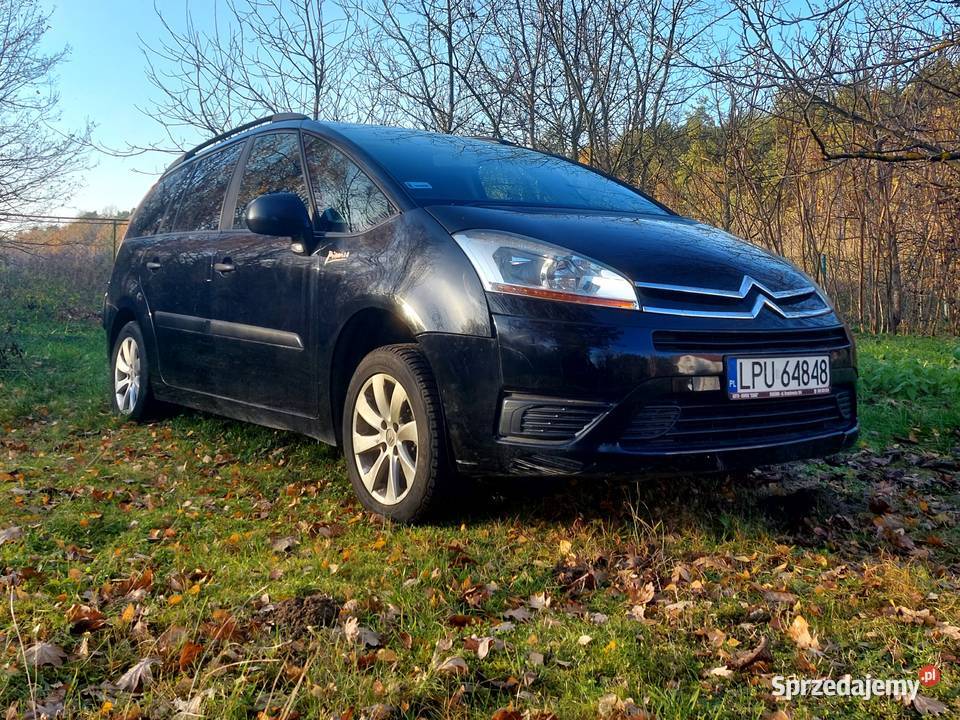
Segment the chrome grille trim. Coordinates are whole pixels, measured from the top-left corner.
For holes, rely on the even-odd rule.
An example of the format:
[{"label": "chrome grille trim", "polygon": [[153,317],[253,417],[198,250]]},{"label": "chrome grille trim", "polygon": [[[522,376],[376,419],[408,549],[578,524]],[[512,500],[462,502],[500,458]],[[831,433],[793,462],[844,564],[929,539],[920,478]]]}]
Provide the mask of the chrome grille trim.
[{"label": "chrome grille trim", "polygon": [[752,289],[756,288],[765,294],[776,299],[783,299],[797,297],[814,293],[816,289],[812,286],[807,286],[790,290],[772,291],[763,284],[749,276],[745,275],[738,290],[730,290],[644,282],[636,281],[635,285],[640,288],[687,294],[693,294],[738,299],[745,299]]},{"label": "chrome grille trim", "polygon": [[797,319],[821,316],[832,312],[831,308],[825,303],[824,307],[810,310],[785,310],[764,295],[759,295],[750,311],[735,311],[723,310],[713,311],[676,308],[668,308],[644,305],[640,308],[647,313],[684,317],[714,319],[749,320],[757,318],[760,312],[765,306],[770,308],[786,319]]}]

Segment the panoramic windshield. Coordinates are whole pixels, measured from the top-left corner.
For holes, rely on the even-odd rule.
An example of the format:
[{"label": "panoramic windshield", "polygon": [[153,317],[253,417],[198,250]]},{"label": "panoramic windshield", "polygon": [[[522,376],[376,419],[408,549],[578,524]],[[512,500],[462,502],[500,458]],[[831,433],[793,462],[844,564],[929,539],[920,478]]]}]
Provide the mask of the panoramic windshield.
[{"label": "panoramic windshield", "polygon": [[367,151],[421,204],[486,204],[568,208],[604,211],[667,214],[665,210],[639,193],[588,169],[562,159],[523,148],[489,141],[392,128],[365,126],[343,126],[336,128]]}]

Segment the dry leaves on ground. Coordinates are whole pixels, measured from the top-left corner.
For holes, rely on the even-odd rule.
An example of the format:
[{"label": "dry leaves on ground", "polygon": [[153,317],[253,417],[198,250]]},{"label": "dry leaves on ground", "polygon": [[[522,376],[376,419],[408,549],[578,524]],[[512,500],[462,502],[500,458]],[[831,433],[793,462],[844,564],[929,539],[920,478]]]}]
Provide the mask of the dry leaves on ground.
[{"label": "dry leaves on ground", "polygon": [[787,632],[789,636],[800,649],[818,651],[821,649],[819,641],[815,635],[811,634],[809,626],[805,618],[797,614]]},{"label": "dry leaves on ground", "polygon": [[126,692],[134,693],[145,688],[150,686],[153,682],[151,667],[161,661],[157,658],[153,657],[147,657],[140,660],[134,665],[117,680],[116,685],[117,689]]},{"label": "dry leaves on ground", "polygon": [[37,667],[46,666],[61,667],[67,656],[63,649],[55,644],[39,641],[24,650],[24,655],[25,661],[28,666]]}]

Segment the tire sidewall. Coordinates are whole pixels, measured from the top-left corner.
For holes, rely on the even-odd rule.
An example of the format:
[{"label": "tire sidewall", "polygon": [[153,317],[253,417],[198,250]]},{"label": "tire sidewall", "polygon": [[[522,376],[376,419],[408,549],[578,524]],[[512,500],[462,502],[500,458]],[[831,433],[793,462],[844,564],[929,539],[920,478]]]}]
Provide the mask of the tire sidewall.
[{"label": "tire sidewall", "polygon": [[[345,460],[350,480],[356,494],[369,510],[401,522],[408,522],[420,517],[424,506],[433,492],[439,465],[437,456],[438,448],[442,447],[442,420],[430,412],[423,396],[421,382],[403,359],[388,350],[377,350],[366,357],[359,365],[348,387],[343,416],[342,432]],[[403,387],[408,397],[418,428],[417,467],[412,487],[402,501],[393,505],[384,505],[374,498],[363,484],[354,454],[352,440],[354,408],[359,393],[368,379],[379,373],[385,373],[396,379]]]},{"label": "tire sidewall", "polygon": [[[124,419],[138,420],[144,417],[148,401],[150,368],[143,336],[138,324],[134,321],[126,323],[117,336],[112,347],[109,380],[110,401],[111,407],[115,414]],[[132,412],[128,414],[122,413],[116,401],[115,384],[115,372],[117,358],[121,344],[127,338],[133,338],[137,344],[140,360],[140,393]]]}]

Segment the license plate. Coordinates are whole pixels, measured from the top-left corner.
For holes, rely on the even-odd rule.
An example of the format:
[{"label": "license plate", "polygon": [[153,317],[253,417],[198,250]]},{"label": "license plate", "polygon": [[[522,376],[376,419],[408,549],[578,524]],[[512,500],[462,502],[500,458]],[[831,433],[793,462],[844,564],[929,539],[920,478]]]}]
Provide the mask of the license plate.
[{"label": "license plate", "polygon": [[727,358],[727,389],[729,398],[733,400],[830,394],[830,368],[829,355],[818,356],[788,357],[763,357]]}]

